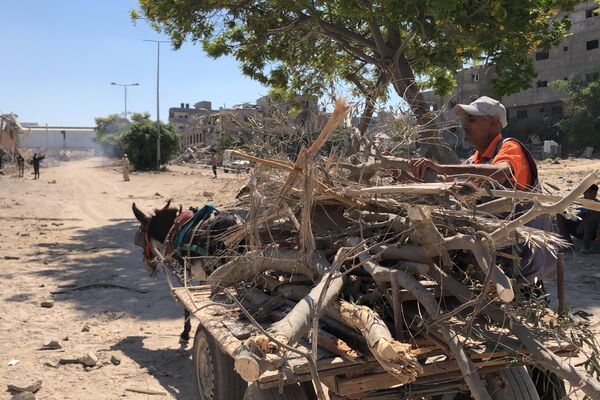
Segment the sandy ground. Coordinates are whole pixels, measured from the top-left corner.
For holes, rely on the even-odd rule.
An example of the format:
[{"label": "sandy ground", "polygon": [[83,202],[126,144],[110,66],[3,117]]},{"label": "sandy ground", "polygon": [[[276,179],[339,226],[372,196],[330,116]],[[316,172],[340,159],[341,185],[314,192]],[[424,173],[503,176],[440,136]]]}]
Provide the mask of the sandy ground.
[{"label": "sandy ground", "polygon": [[[140,388],[165,392],[164,399],[193,399],[190,354],[179,347],[178,336],[182,328],[182,308],[174,302],[164,281],[150,278],[141,264],[141,250],[133,245],[133,236],[138,226],[130,211],[133,200],[144,210],[162,206],[172,196],[175,204],[202,205],[210,200],[217,205],[229,202],[243,183],[244,176],[223,174],[215,181],[207,169],[173,166],[169,172],[132,174],[130,182],[123,182],[119,173],[107,159],[96,158],[60,163],[41,170],[41,180],[33,181],[31,175],[19,180],[10,168],[0,179],[0,348],[0,399],[10,399],[6,384],[24,384],[34,379],[43,379],[42,387],[37,394],[37,399],[147,399],[153,396],[129,392],[126,388]],[[594,315],[594,321],[600,321],[600,261],[597,254],[584,256],[576,252],[567,256],[567,285],[569,306],[573,309],[582,308]],[[591,171],[600,169],[600,161],[566,160],[559,164],[541,163],[542,177],[564,192],[572,187]],[[98,367],[86,368],[79,364],[56,365],[61,358],[76,358],[93,351],[99,358]],[[97,287],[53,295],[52,292],[95,283],[113,283],[149,291],[145,293],[109,287]],[[63,347],[58,350],[39,350],[43,345],[53,339]],[[40,303],[50,299],[54,300],[53,308],[42,308]],[[212,200],[202,195],[206,191],[217,193]],[[120,359],[120,365],[110,363],[112,355]],[[553,282],[547,282],[550,292],[554,291]],[[9,366],[9,360],[20,360],[16,365]]]},{"label": "sandy ground", "polygon": [[[165,391],[167,399],[193,399],[189,353],[179,349],[178,336],[183,326],[183,309],[174,302],[164,280],[149,278],[141,263],[141,249],[133,245],[133,236],[139,225],[132,215],[131,204],[134,200],[143,210],[161,207],[168,198],[174,198],[174,204],[202,205],[211,200],[216,206],[231,201],[243,181],[241,176],[224,174],[215,180],[209,170],[175,166],[169,172],[132,174],[130,182],[123,182],[119,173],[103,158],[61,163],[41,170],[41,180],[35,180],[29,175],[22,181],[10,169],[0,179],[0,351],[0,399],[10,399],[6,384],[28,383],[32,379],[43,379],[37,399],[145,399],[147,395],[124,391],[127,387]],[[91,351],[99,357],[99,366],[87,370],[81,365],[55,365],[62,358],[77,358]],[[145,294],[116,288],[94,288],[53,295],[52,292],[94,283],[114,283],[149,291]],[[61,350],[38,350],[46,343],[53,340],[60,342]],[[40,303],[54,298],[53,308],[41,308]],[[215,192],[215,197],[210,199],[202,195],[204,191]],[[111,356],[119,357],[122,363],[113,366]],[[10,359],[20,360],[17,365],[8,366]]]}]

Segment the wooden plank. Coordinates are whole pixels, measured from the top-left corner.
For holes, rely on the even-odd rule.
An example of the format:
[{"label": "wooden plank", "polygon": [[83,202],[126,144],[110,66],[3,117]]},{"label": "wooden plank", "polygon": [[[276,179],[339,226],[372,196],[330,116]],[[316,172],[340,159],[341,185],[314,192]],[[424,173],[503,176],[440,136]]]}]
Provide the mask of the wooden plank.
[{"label": "wooden plank", "polygon": [[[240,346],[242,342],[232,334],[231,329],[229,329],[222,323],[223,315],[235,313],[235,309],[223,307],[209,299],[210,292],[205,291],[205,286],[189,288],[173,288],[172,292],[175,296],[193,316],[197,318],[202,326],[210,334],[214,337],[216,342],[224,353],[232,356],[235,350]],[[235,322],[234,317],[230,320]],[[244,325],[240,321],[239,325]]]},{"label": "wooden plank", "polygon": [[[338,377],[336,382],[337,394],[342,396],[351,394],[391,388],[402,386],[394,377],[386,372],[372,374],[350,379]],[[438,381],[446,381],[454,376],[458,379],[462,374],[455,360],[447,360],[445,361],[431,363],[424,366],[424,372],[417,379],[414,384],[434,383]],[[487,370],[500,369],[506,367],[509,363],[509,359],[505,356],[485,361],[474,361],[475,368],[480,371]],[[572,353],[568,351],[557,351],[556,354],[562,356],[568,356]]]},{"label": "wooden plank", "polygon": [[[362,393],[376,390],[393,388],[403,386],[394,377],[386,372],[382,373],[369,375],[351,379],[346,379],[340,378],[337,384],[338,394],[342,396],[357,393]],[[449,360],[425,365],[423,374],[420,375],[414,383],[418,384],[420,379],[437,375],[445,378],[448,373],[460,371],[457,363],[453,360]],[[479,369],[484,367],[504,365],[508,362],[504,359],[500,359],[478,363],[475,363],[475,368]]]}]

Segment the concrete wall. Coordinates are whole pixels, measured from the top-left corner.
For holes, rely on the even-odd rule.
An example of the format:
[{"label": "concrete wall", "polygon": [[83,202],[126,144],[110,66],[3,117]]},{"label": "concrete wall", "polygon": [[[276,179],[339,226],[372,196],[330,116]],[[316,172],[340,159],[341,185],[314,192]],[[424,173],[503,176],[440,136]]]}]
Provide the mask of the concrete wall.
[{"label": "concrete wall", "polygon": [[[101,151],[101,146],[94,142],[95,134],[94,128],[89,128],[83,127],[79,128],[57,127],[49,127],[47,133],[45,128],[30,128],[30,133],[25,135],[21,141],[21,146],[27,148],[37,148],[60,149],[64,148],[72,150],[90,150]],[[64,140],[61,131],[66,131]]]}]

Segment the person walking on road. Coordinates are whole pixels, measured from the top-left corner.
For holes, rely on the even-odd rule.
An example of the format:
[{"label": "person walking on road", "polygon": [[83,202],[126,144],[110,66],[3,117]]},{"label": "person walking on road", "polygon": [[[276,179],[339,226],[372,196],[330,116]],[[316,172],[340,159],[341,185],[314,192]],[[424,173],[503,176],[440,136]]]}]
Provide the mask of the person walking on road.
[{"label": "person walking on road", "polygon": [[34,169],[34,179],[39,179],[40,175],[40,161],[44,159],[46,155],[39,155],[35,152],[32,160],[32,164]]},{"label": "person walking on road", "polygon": [[127,154],[123,154],[122,163],[122,169],[123,179],[124,181],[128,181],[130,180],[129,176],[129,172],[130,162],[128,158]]},{"label": "person walking on road", "polygon": [[23,179],[24,175],[25,160],[24,158],[20,152],[17,152],[17,157],[16,157],[18,172],[18,177]]},{"label": "person walking on road", "polygon": [[215,180],[217,177],[217,171],[218,159],[216,153],[213,153],[210,162],[214,176]]}]

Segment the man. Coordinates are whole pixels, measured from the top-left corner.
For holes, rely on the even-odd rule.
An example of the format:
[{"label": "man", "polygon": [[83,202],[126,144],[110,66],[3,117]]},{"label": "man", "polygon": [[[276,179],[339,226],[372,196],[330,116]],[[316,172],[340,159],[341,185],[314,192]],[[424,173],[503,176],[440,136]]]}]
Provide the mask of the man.
[{"label": "man", "polygon": [[23,156],[19,150],[17,153],[16,162],[17,160],[18,176],[19,178],[23,178],[24,176],[24,172],[25,160]]},{"label": "man", "polygon": [[529,159],[529,155],[524,147],[516,140],[504,139],[501,133],[501,129],[507,126],[506,110],[500,102],[484,95],[468,105],[458,104],[452,110],[457,114],[464,117],[463,128],[466,140],[475,147],[475,154],[462,165],[441,165],[427,159],[423,158],[410,161],[411,171],[415,177],[423,179],[428,168],[439,174],[448,175],[478,175],[491,178],[506,186],[515,187],[520,190],[532,190],[535,183],[531,163],[535,169],[535,163]]},{"label": "man", "polygon": [[[411,171],[416,178],[423,179],[428,169],[444,175],[477,175],[490,178],[505,186],[527,191],[540,191],[536,164],[528,150],[516,139],[502,137],[501,130],[507,126],[506,108],[497,100],[484,96],[469,104],[457,104],[452,111],[464,118],[463,124],[466,140],[475,147],[475,154],[462,165],[441,165],[423,158],[410,161]],[[509,274],[530,284],[523,287],[522,294],[527,297],[538,297],[545,293],[541,279],[556,275],[557,259],[546,249],[537,248],[533,250],[524,245],[517,254],[521,260],[518,271],[514,271],[514,263],[507,259],[498,260]],[[541,399],[565,398],[564,386],[556,375],[533,368],[532,375]],[[546,215],[537,218],[525,225],[552,232],[551,219]],[[524,212],[527,208],[522,208],[517,212]]]},{"label": "man", "polygon": [[[463,117],[463,127],[467,141],[475,147],[475,153],[463,165],[441,165],[427,159],[423,158],[410,161],[411,171],[415,177],[423,179],[428,169],[444,175],[476,175],[493,179],[503,185],[526,191],[539,191],[537,168],[535,161],[526,148],[516,139],[502,137],[501,129],[507,126],[506,111],[504,107],[500,102],[484,95],[470,104],[457,104],[452,111]],[[532,251],[526,247],[520,252],[521,262],[520,271],[513,271],[512,263],[507,262],[506,266],[510,273],[533,283],[537,280],[556,275],[556,259],[550,252],[543,249]],[[552,231],[551,219],[547,216],[541,216],[528,223],[527,226],[545,230]],[[526,210],[522,208],[516,212],[522,212]]]},{"label": "man", "polygon": [[130,180],[129,176],[129,172],[130,162],[128,159],[127,153],[126,155],[124,152],[122,160],[122,169],[123,179],[124,181],[128,181]]},{"label": "man", "polygon": [[42,155],[38,156],[35,152],[32,160],[32,164],[34,169],[34,179],[39,179],[40,175],[40,161],[44,159],[46,155]]},{"label": "man", "polygon": [[210,162],[214,176],[215,180],[217,177],[217,171],[218,159],[216,153],[213,153]]},{"label": "man", "polygon": [[[600,240],[600,212],[589,210],[585,208],[580,208],[577,212],[578,221],[572,220],[566,218],[564,214],[557,214],[557,223],[560,233],[569,243],[573,244],[571,235],[579,239],[583,239],[582,253],[590,253],[591,243],[593,239]],[[593,201],[597,201],[598,186],[593,183],[583,194],[584,199]]]}]

